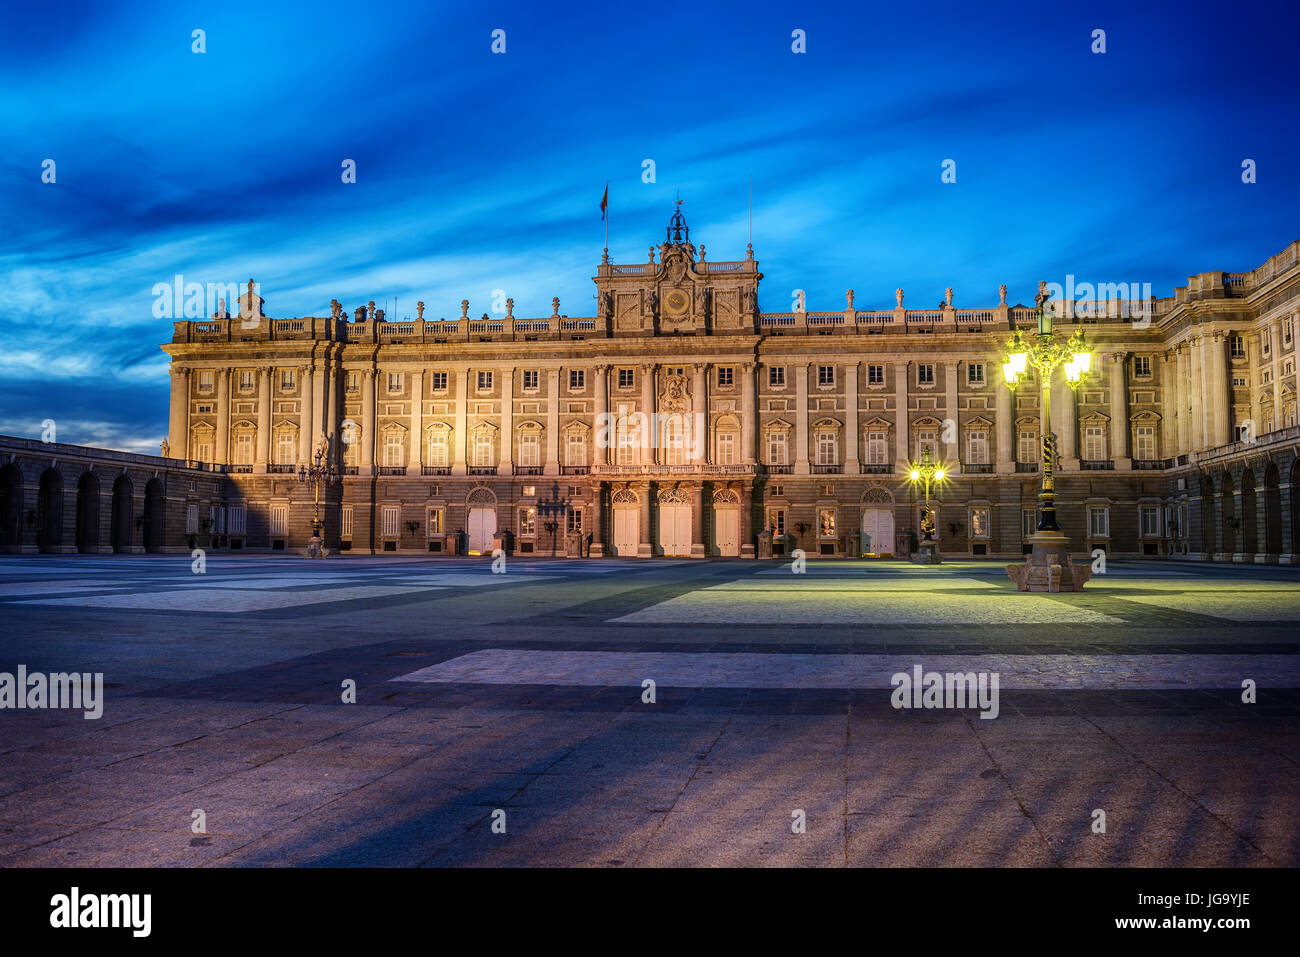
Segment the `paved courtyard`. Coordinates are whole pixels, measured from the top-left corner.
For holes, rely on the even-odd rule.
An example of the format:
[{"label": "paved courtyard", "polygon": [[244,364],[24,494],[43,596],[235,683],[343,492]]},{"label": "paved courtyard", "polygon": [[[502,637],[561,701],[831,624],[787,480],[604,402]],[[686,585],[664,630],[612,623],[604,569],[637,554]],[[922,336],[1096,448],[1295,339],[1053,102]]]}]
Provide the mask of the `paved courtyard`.
[{"label": "paved courtyard", "polygon": [[[787,563],[511,560],[505,574],[492,574],[489,560],[355,559],[209,555],[205,574],[193,574],[189,556],[0,556],[0,673],[103,672],[103,717],[88,721],[81,710],[0,709],[0,862],[6,866],[565,865],[988,865],[1295,866],[1300,864],[1300,569],[1115,562],[1080,595],[1016,595],[998,563],[907,564],[810,561],[800,576]],[[998,674],[997,706],[895,708],[894,674]],[[1243,681],[1255,682],[1257,701],[1243,703]]]}]

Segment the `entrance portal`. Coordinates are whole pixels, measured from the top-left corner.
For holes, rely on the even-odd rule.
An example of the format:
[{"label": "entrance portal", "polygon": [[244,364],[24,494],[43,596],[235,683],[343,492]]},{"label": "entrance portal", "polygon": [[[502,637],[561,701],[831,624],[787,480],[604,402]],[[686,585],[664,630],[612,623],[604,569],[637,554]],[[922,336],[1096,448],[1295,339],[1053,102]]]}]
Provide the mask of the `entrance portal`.
[{"label": "entrance portal", "polygon": [[876,508],[865,508],[862,513],[861,532],[862,532],[861,551],[863,555],[873,555],[881,557],[892,557],[894,552],[895,526],[892,509]]}]

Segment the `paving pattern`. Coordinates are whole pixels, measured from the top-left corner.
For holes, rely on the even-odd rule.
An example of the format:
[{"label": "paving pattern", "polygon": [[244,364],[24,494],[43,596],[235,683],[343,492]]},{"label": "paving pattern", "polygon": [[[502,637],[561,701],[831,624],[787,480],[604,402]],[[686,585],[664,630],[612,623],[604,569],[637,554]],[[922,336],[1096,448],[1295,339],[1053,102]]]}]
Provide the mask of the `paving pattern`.
[{"label": "paving pattern", "polygon": [[[498,576],[487,561],[396,558],[303,559],[209,554],[206,574],[192,574],[189,556],[0,556],[0,672],[103,672],[105,703],[98,721],[69,710],[0,709],[0,864],[7,866],[689,865],[892,866],[1295,866],[1300,863],[1300,569],[1115,562],[1080,595],[1015,595],[997,563],[965,562],[925,568],[902,563],[810,562],[801,576],[780,562],[515,560]],[[1001,702],[996,720],[981,720],[977,707],[894,708],[890,677],[918,666],[928,673],[999,673]],[[1106,834],[1091,832],[1095,809],[1107,812]],[[643,699],[643,679],[656,682],[653,704]],[[1254,683],[1255,703],[1244,703],[1242,681]]]}]

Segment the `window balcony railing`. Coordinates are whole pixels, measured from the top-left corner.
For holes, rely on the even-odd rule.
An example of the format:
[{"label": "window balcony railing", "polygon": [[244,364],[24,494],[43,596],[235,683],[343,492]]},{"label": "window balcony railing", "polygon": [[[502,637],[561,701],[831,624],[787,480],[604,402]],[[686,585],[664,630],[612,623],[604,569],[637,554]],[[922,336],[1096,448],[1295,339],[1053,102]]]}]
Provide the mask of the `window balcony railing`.
[{"label": "window balcony railing", "polygon": [[406,470],[405,466],[380,466],[379,471],[380,476],[395,476],[405,474]]},{"label": "window balcony railing", "polygon": [[343,475],[360,475],[360,467],[356,465],[343,465]]},{"label": "window balcony railing", "polygon": [[438,466],[424,465],[422,468],[422,475],[447,476],[451,475],[451,468],[448,466]]},{"label": "window balcony railing", "polygon": [[1114,464],[1113,460],[1081,460],[1080,465],[1081,470],[1114,470]]},{"label": "window balcony railing", "polygon": [[964,463],[961,467],[962,472],[968,474],[992,474],[994,470],[994,466],[990,463]]},{"label": "window balcony railing", "polygon": [[539,476],[543,474],[543,470],[542,466],[529,466],[515,465],[513,468],[513,474],[523,476]]},{"label": "window balcony railing", "polygon": [[843,474],[843,466],[840,464],[833,464],[827,465],[823,464],[813,465],[813,474]]},{"label": "window balcony railing", "polygon": [[873,474],[882,475],[893,474],[894,467],[893,464],[869,464],[865,463],[860,466],[860,474]]},{"label": "window balcony railing", "polygon": [[292,464],[277,464],[273,463],[268,466],[268,473],[273,474],[293,474],[296,470],[296,466]]},{"label": "window balcony railing", "polygon": [[561,468],[561,475],[584,475],[590,473],[590,466],[586,465],[563,465]]},{"label": "window balcony railing", "polygon": [[1018,473],[1037,473],[1039,470],[1039,463],[1035,462],[1025,462],[1017,461],[1015,464],[1015,471]]},{"label": "window balcony railing", "polygon": [[768,465],[765,467],[768,474],[777,475],[786,475],[793,474],[793,466],[788,464],[783,465]]},{"label": "window balcony railing", "polygon": [[497,468],[494,466],[472,466],[468,468],[468,475],[479,476],[493,475],[497,474]]},{"label": "window balcony railing", "polygon": [[253,466],[250,464],[235,464],[227,466],[227,472],[237,474],[251,474],[253,471]]},{"label": "window balcony railing", "polygon": [[1162,470],[1170,467],[1170,460],[1166,459],[1134,459],[1132,463],[1133,470]]}]

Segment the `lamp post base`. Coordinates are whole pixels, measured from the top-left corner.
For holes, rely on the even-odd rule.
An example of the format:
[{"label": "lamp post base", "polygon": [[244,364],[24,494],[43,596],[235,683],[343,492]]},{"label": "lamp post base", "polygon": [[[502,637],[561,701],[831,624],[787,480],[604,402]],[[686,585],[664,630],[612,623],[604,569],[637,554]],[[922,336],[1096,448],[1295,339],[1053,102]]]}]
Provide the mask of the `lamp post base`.
[{"label": "lamp post base", "polygon": [[1023,564],[1013,564],[1006,566],[1007,575],[1016,583],[1018,592],[1080,592],[1093,573],[1091,565],[1075,565],[1071,559],[1068,538],[1062,531],[1038,531],[1029,540],[1033,548]]},{"label": "lamp post base", "polygon": [[328,551],[323,544],[323,539],[318,535],[313,535],[309,540],[308,546],[304,551],[304,557],[320,559],[327,557]]},{"label": "lamp post base", "polygon": [[938,542],[931,540],[922,540],[918,546],[918,552],[912,555],[911,559],[914,563],[921,564],[940,564],[941,560],[938,547]]}]

